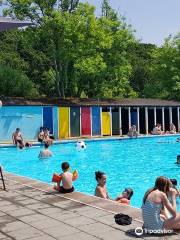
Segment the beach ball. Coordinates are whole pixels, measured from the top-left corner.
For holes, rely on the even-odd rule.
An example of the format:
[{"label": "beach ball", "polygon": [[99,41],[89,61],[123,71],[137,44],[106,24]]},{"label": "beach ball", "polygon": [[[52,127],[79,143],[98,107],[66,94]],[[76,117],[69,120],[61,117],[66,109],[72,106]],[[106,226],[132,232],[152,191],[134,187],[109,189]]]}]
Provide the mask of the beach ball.
[{"label": "beach ball", "polygon": [[76,144],[76,149],[78,150],[82,150],[86,149],[86,145],[85,142],[80,140],[81,141],[77,141]]}]

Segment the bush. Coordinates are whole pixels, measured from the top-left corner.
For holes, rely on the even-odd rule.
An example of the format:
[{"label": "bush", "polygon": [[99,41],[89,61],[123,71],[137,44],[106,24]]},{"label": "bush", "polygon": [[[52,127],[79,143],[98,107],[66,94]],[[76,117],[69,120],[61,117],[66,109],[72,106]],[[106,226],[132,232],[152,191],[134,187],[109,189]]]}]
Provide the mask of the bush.
[{"label": "bush", "polygon": [[9,97],[36,97],[38,94],[38,92],[33,83],[25,74],[17,70],[10,68],[12,67],[0,65],[0,95],[3,95]]}]

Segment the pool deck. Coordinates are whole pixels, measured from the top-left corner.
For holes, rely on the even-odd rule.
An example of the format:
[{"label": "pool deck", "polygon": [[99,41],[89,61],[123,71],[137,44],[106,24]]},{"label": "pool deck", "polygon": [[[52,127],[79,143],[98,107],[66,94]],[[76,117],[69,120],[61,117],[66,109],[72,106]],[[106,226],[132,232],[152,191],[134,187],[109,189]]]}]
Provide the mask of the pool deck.
[{"label": "pool deck", "polygon": [[[74,143],[78,140],[82,140],[88,142],[97,141],[101,141],[108,140],[106,141],[119,140],[130,140],[135,139],[150,138],[167,137],[171,137],[175,136],[176,137],[180,137],[180,133],[179,132],[175,134],[151,135],[153,134],[139,134],[137,138],[135,137],[131,137],[133,138],[126,136],[128,135],[110,136],[99,136],[85,137],[79,136],[81,137],[75,137],[64,139],[59,140],[55,140],[53,141],[53,145],[64,143]],[[0,141],[0,148],[7,147],[16,147],[16,145],[12,144],[12,141]],[[27,141],[32,143],[33,146],[43,146],[44,144],[39,142],[36,140],[26,140],[25,142]]]},{"label": "pool deck", "polygon": [[[25,239],[38,240],[51,240],[55,239],[70,240],[112,240],[117,240],[136,239],[137,237],[134,231],[136,227],[142,227],[142,221],[140,209],[127,206],[108,200],[98,198],[94,196],[90,196],[77,192],[66,194],[59,194],[52,189],[52,186],[45,183],[8,173],[4,173],[7,191],[0,189],[0,239],[14,239],[21,240]],[[127,226],[121,226],[114,223],[114,213],[121,213],[129,214],[133,219],[132,224]],[[179,240],[180,238],[178,234],[174,233],[173,235],[156,236],[148,235],[143,235],[138,238],[150,240],[154,239],[173,240]]]}]

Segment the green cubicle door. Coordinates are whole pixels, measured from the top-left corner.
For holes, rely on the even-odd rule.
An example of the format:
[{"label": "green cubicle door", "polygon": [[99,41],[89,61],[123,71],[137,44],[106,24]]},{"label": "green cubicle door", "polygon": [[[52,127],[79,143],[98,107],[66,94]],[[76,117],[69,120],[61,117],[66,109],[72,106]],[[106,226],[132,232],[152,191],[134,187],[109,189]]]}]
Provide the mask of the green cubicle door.
[{"label": "green cubicle door", "polygon": [[119,124],[119,107],[112,107],[112,135],[118,135],[120,134],[120,130],[119,127],[120,129]]},{"label": "green cubicle door", "polygon": [[78,107],[71,107],[70,110],[70,127],[71,137],[76,137],[80,136],[80,108]]}]

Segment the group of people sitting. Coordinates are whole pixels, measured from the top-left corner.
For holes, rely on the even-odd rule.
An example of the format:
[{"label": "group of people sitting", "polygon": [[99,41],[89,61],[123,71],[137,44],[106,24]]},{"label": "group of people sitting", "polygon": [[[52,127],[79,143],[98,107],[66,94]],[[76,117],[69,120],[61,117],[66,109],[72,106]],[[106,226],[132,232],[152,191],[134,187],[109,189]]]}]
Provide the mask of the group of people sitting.
[{"label": "group of people sitting", "polygon": [[[42,143],[46,143],[50,145],[53,143],[54,137],[50,132],[48,128],[44,127],[40,127],[40,129],[38,135],[38,141]],[[13,143],[19,147],[21,149],[25,147],[29,147],[33,145],[28,142],[24,143],[22,135],[20,131],[20,128],[16,128],[15,132],[12,135]],[[156,135],[161,135],[166,133],[169,134],[176,134],[176,128],[174,124],[172,122],[170,125],[169,131],[164,132],[161,128],[161,124],[157,123],[151,132],[151,134]],[[136,129],[136,125],[132,125],[129,129],[128,134],[127,134],[130,138],[137,137],[138,137],[138,132]]]},{"label": "group of people sitting", "polygon": [[162,132],[161,125],[162,124],[157,123],[154,127],[151,133],[151,134],[156,135],[162,135],[166,133],[167,134],[176,134],[176,128],[174,124],[172,123],[170,124],[169,131],[164,132],[163,130]]},{"label": "group of people sitting", "polygon": [[44,127],[40,127],[40,130],[38,134],[38,141],[42,143],[48,143],[50,145],[53,143],[54,137],[51,133],[50,135],[50,131],[49,129]]},{"label": "group of people sitting", "polygon": [[[45,147],[45,148],[49,148],[46,146],[51,145],[52,145],[54,138],[54,137],[50,132],[48,128],[40,127],[40,130],[38,134],[38,141],[42,143],[46,144]],[[23,149],[25,147],[31,147],[32,145],[31,143],[27,142],[24,141],[22,134],[20,130],[20,128],[16,128],[15,132],[13,132],[12,137],[13,144],[14,144],[21,149]]]},{"label": "group of people sitting", "polygon": [[[32,145],[32,144],[28,142],[24,142],[24,140],[22,136],[22,133],[20,132],[20,128],[16,128],[15,132],[12,135],[12,139],[14,144],[20,149],[26,148],[30,148]],[[40,142],[44,142],[44,149],[40,151],[39,156],[37,157],[41,158],[45,158],[50,157],[53,155],[51,151],[49,149],[49,145],[52,144],[52,141],[48,140],[51,138],[47,137],[42,141]],[[45,130],[46,135],[47,134]]]},{"label": "group of people sitting", "polygon": [[[142,213],[144,225],[142,226],[147,230],[160,231],[165,229],[168,230],[180,229],[180,214],[176,210],[176,198],[180,196],[180,192],[177,188],[177,179],[169,179],[165,177],[161,176],[156,179],[154,187],[149,189],[145,194],[143,199],[142,206]],[[63,162],[61,166],[62,168],[62,173],[58,175],[54,173],[52,181],[56,183],[54,187],[58,192],[63,193],[69,193],[74,191],[73,182],[78,177],[74,177],[74,173],[70,173],[70,166],[68,162]],[[95,196],[102,198],[111,200],[108,194],[106,187],[106,174],[100,171],[95,172],[95,177],[97,184],[95,191]],[[123,192],[116,198],[113,200],[120,203],[128,205],[130,204],[131,197],[133,196],[133,190],[130,188],[125,188]],[[76,173],[77,176],[77,170]]]},{"label": "group of people sitting", "polygon": [[177,214],[176,205],[176,199],[180,196],[180,192],[177,188],[177,180],[175,179],[169,179],[165,177],[161,176],[156,179],[154,187],[149,189],[145,194],[143,199],[142,210],[143,221],[144,223],[143,227],[148,230],[152,231],[156,231],[171,230],[180,229],[180,215],[178,212]]},{"label": "group of people sitting", "polygon": [[[153,230],[174,229],[180,229],[180,215],[176,209],[176,202],[178,197],[180,197],[180,192],[177,188],[177,179],[169,179],[165,177],[161,176],[156,179],[155,186],[147,191],[144,196],[142,206],[142,210],[143,220],[144,224],[143,227],[148,230]],[[106,182],[106,175],[102,172],[98,172],[94,173],[98,184],[95,191],[95,195],[102,198],[110,199],[107,191],[105,186]],[[123,204],[130,204],[130,200],[133,195],[133,190],[130,188],[126,188],[115,200]]]},{"label": "group of people sitting", "polygon": [[[56,184],[54,187],[56,190],[62,193],[67,193],[72,192],[74,191],[73,182],[73,181],[77,179],[78,178],[73,175],[76,174],[77,176],[77,171],[73,172],[75,173],[70,173],[70,166],[68,162],[63,162],[61,166],[62,169],[62,173],[60,174],[55,173],[53,176],[52,181],[53,182],[57,183]],[[95,191],[95,196],[106,199],[113,200],[109,196],[106,187],[106,181],[107,177],[106,177],[105,173],[101,172],[102,171],[98,171],[96,172],[95,173],[95,178],[97,182],[97,185]],[[119,196],[115,199],[114,200],[118,202],[121,203],[128,205],[130,205],[130,200],[133,195],[133,190],[130,188],[125,188]],[[58,179],[57,175],[58,176],[60,177],[59,181],[56,179]],[[62,181],[62,186],[61,184]]]},{"label": "group of people sitting", "polygon": [[[176,134],[176,126],[172,123],[170,123],[169,131],[163,131],[160,123],[157,123],[154,127],[152,131],[151,132],[152,135],[156,135],[171,134]],[[128,134],[127,132],[127,136],[131,137],[129,138],[138,137],[138,131],[136,129],[136,125],[132,125],[129,129]]]}]

